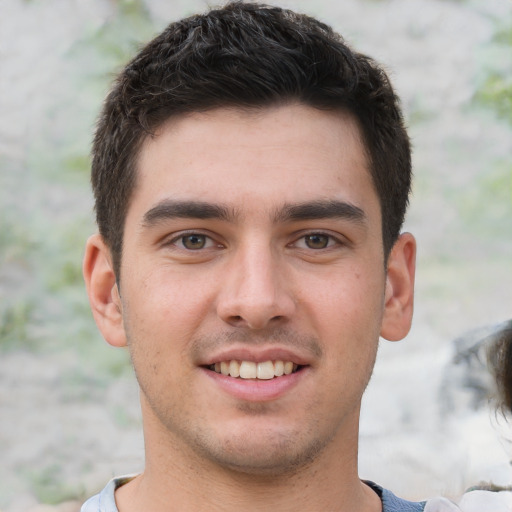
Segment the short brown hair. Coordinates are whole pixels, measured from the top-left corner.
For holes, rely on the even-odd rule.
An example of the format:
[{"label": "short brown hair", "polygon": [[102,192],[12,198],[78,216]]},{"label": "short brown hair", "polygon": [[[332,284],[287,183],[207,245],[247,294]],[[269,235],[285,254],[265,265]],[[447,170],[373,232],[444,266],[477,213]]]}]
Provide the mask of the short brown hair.
[{"label": "short brown hair", "polygon": [[136,181],[137,156],[142,144],[163,122],[176,115],[227,106],[249,108],[270,106],[295,101],[320,109],[349,111],[359,123],[367,154],[373,183],[380,200],[384,253],[388,255],[399,234],[407,206],[411,183],[411,165],[410,146],[398,100],[385,72],[369,57],[352,51],[330,27],[313,18],[287,10],[260,4],[235,2],[223,7],[170,24],[163,32],[143,48],[118,76],[106,100],[99,119],[93,145],[92,179],[98,228],[112,253],[114,269],[119,280],[125,218]]}]

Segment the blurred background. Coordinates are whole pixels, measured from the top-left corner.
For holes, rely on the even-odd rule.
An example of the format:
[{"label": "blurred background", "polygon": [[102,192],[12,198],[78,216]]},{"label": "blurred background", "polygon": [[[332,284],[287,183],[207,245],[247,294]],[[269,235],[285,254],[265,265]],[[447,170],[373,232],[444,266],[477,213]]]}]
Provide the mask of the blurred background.
[{"label": "blurred background", "polygon": [[[382,342],[378,362],[363,405],[361,432],[360,474],[412,499],[439,494],[454,496],[481,480],[511,485],[512,425],[494,411],[492,380],[486,372],[481,341],[492,331],[492,327],[512,317],[512,1],[506,0],[297,0],[273,2],[313,15],[334,26],[354,47],[376,58],[387,69],[401,98],[414,147],[415,184],[406,229],[416,234],[419,247],[415,320],[409,338],[399,343]],[[89,150],[95,119],[113,76],[137,49],[172,20],[207,8],[205,0],[0,0],[0,462],[0,511],[78,510],[79,502],[102,488],[110,477],[143,469],[143,446],[137,389],[126,352],[108,347],[93,325],[80,270],[85,239],[95,230],[89,181]]]}]

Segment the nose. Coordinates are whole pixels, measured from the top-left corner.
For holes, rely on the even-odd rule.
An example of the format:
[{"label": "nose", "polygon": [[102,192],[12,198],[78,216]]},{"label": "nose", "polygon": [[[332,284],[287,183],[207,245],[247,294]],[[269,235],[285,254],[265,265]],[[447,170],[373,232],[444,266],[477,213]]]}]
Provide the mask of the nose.
[{"label": "nose", "polygon": [[270,326],[285,323],[291,318],[295,310],[295,303],[291,290],[291,284],[287,278],[281,257],[263,244],[255,244],[245,249],[238,251],[230,261],[228,270],[222,282],[217,304],[217,314],[225,322],[236,327],[245,327],[255,330],[263,329]]}]

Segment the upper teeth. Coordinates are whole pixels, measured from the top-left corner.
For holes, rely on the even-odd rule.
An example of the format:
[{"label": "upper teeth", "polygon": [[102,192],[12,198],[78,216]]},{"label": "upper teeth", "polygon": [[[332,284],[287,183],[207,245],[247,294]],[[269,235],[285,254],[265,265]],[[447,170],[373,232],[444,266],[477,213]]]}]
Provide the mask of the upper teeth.
[{"label": "upper teeth", "polygon": [[284,375],[288,375],[297,369],[297,365],[290,361],[285,362],[280,360],[274,361],[268,361],[257,363],[250,361],[243,361],[232,360],[219,362],[214,364],[212,369],[216,372],[228,376],[235,377],[239,377],[243,379],[262,379],[267,380]]}]

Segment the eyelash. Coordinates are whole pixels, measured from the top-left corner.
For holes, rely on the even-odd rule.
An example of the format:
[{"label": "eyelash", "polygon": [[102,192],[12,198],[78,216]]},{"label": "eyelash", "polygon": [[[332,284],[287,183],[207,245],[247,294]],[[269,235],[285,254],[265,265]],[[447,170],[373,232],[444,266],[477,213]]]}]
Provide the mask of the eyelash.
[{"label": "eyelash", "polygon": [[[193,252],[211,248],[212,246],[222,247],[222,244],[215,242],[214,238],[207,234],[201,232],[195,231],[188,231],[186,232],[182,232],[175,236],[171,239],[165,242],[164,241],[164,246],[173,246],[180,250]],[[184,246],[184,240],[188,237],[193,237],[204,238],[207,247],[200,247],[196,249],[191,249]]]},{"label": "eyelash", "polygon": [[[178,234],[168,241],[164,242],[163,246],[173,246],[182,251],[193,252],[200,251],[213,248],[213,247],[222,248],[222,244],[215,241],[213,237],[204,233],[196,231],[186,231]],[[286,246],[290,247],[297,246],[300,242],[304,243],[305,247],[297,247],[303,250],[321,251],[330,249],[334,246],[345,245],[339,238],[329,233],[318,231],[311,231],[309,232],[302,233]],[[193,249],[185,246],[184,242],[187,237],[205,238],[205,246]],[[327,242],[327,246],[315,248],[307,246],[307,237],[325,237]]]},{"label": "eyelash", "polygon": [[320,231],[309,231],[311,232],[302,233],[300,237],[296,238],[295,241],[289,244],[291,246],[297,245],[299,241],[304,241],[304,244],[307,245],[306,239],[309,237],[323,237],[327,238],[327,246],[319,248],[305,247],[301,249],[306,250],[318,251],[327,250],[335,246],[345,245],[340,239],[340,238],[333,235],[333,234]]}]

